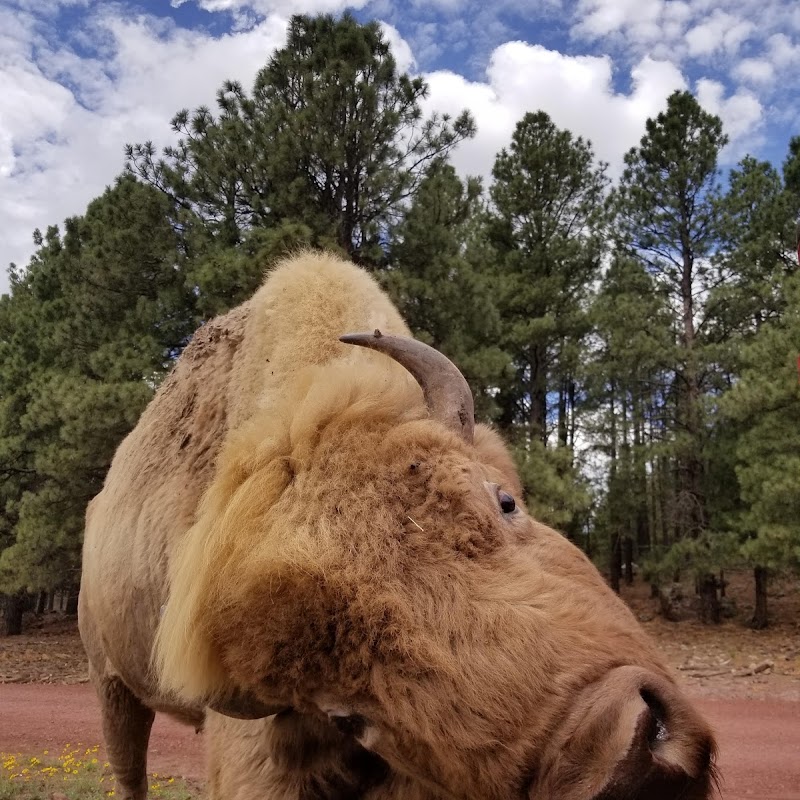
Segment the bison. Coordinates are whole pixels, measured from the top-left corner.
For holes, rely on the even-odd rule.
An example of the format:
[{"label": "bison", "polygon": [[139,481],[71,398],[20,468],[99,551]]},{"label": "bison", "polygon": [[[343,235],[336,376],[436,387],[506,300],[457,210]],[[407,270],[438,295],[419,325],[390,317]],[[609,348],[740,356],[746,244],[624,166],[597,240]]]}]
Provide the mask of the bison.
[{"label": "bison", "polygon": [[102,490],[87,509],[79,621],[102,714],[104,737],[121,798],[139,800],[147,796],[146,756],[150,726],[159,710],[206,730],[211,800],[416,800],[528,798],[570,800],[702,800],[714,790],[713,735],[677,685],[653,644],[586,557],[564,537],[527,515],[512,458],[497,433],[473,420],[473,398],[459,370],[439,352],[413,339],[392,303],[365,271],[327,254],[304,253],[278,264],[251,300],[201,327],[117,453]]}]

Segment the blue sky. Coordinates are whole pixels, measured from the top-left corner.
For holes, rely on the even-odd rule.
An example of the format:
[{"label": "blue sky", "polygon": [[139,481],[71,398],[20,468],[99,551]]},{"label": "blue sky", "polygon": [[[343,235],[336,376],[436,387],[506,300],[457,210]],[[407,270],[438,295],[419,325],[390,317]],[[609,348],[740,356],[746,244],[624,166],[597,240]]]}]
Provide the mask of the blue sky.
[{"label": "blue sky", "polygon": [[[123,169],[123,144],[151,139],[161,147],[173,140],[168,121],[179,108],[213,103],[215,91],[225,78],[240,79],[247,87],[272,50],[283,43],[287,18],[293,12],[339,12],[349,8],[360,20],[380,19],[402,68],[424,75],[431,87],[425,110],[456,112],[469,107],[477,119],[478,136],[453,154],[460,172],[488,176],[495,153],[507,144],[516,121],[528,110],[545,109],[558,125],[592,140],[597,156],[610,163],[611,176],[618,174],[624,152],[640,140],[646,118],[659,113],[672,90],[690,88],[707,109],[721,116],[731,140],[721,162],[726,169],[747,153],[781,164],[791,136],[800,132],[800,4],[794,0],[497,0],[374,0],[353,5],[337,0],[63,0],[1,0],[0,5],[0,264],[25,264],[33,251],[31,232],[80,212]],[[8,286],[3,270],[0,293]]]}]

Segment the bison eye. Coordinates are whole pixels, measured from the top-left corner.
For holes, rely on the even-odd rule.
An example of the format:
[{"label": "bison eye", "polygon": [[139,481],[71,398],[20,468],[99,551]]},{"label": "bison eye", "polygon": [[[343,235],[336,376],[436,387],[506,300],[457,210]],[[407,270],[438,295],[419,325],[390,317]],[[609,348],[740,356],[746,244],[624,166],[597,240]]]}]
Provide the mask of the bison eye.
[{"label": "bison eye", "polygon": [[509,494],[501,489],[498,489],[497,494],[498,501],[501,509],[504,514],[512,514],[516,509],[516,504],[514,498]]},{"label": "bison eye", "polygon": [[329,718],[330,720],[340,733],[357,738],[362,736],[366,727],[366,721],[363,716],[356,714],[342,716],[332,714]]}]

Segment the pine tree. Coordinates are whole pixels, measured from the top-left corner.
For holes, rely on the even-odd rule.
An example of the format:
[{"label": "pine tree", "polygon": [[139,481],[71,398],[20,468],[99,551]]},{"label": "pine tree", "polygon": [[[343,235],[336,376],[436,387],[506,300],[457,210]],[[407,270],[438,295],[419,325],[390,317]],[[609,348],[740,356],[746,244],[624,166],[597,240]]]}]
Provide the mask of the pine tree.
[{"label": "pine tree", "polygon": [[178,263],[179,235],[172,226],[165,196],[127,176],[90,205],[85,216],[68,220],[64,237],[51,228],[25,272],[13,273],[11,295],[0,308],[0,370],[4,396],[0,411],[0,464],[7,477],[2,486],[4,513],[0,560],[0,591],[39,590],[77,585],[84,509],[101,485],[117,445],[134,424],[154,390],[195,327],[194,296]]},{"label": "pine tree", "polygon": [[734,529],[743,539],[741,552],[754,569],[756,588],[756,609],[752,624],[758,628],[767,626],[766,581],[768,573],[788,567],[800,568],[800,438],[796,422],[800,409],[797,364],[800,335],[800,284],[796,275],[786,280],[787,309],[780,319],[766,322],[742,352],[744,367],[741,379],[724,398],[723,407],[727,417],[744,428],[736,447],[736,471],[744,508],[733,520]]},{"label": "pine tree", "polygon": [[452,166],[439,160],[429,169],[404,217],[393,230],[388,264],[380,277],[416,337],[442,351],[457,363],[472,387],[478,418],[491,419],[497,412],[491,391],[508,365],[508,359],[496,343],[501,321],[493,300],[496,277],[491,261],[469,258],[476,246],[475,237],[481,235],[479,219],[483,213],[480,182],[476,179],[460,180]]},{"label": "pine tree", "polygon": [[719,202],[718,213],[721,244],[715,258],[715,264],[724,280],[714,289],[707,304],[708,342],[723,344],[728,341],[734,345],[725,354],[729,370],[736,372],[735,360],[739,342],[757,331],[763,323],[779,318],[785,308],[785,298],[781,290],[784,277],[796,268],[795,257],[789,245],[793,231],[791,194],[784,187],[779,172],[770,164],[747,156],[730,173],[728,190]]},{"label": "pine tree", "polygon": [[800,301],[794,223],[800,208],[800,137],[793,138],[781,177],[771,165],[746,157],[731,174],[729,189],[720,206],[727,240],[720,258],[730,277],[725,287],[711,298],[717,328],[733,331],[727,352],[729,368],[735,375],[724,388],[720,406],[730,444],[727,462],[738,480],[739,495],[727,510],[727,521],[740,545],[740,553],[753,568],[755,591],[755,612],[751,624],[758,629],[768,626],[767,583],[770,573],[787,566],[797,566],[800,553],[800,530],[794,521],[794,507],[800,500],[791,487],[798,465],[791,418],[798,410],[798,391],[795,383]]},{"label": "pine tree", "polygon": [[430,163],[448,153],[459,141],[474,134],[474,123],[466,111],[453,120],[446,116],[423,117],[420,106],[428,91],[424,80],[399,73],[389,45],[376,22],[361,25],[348,13],[340,18],[295,16],[290,21],[286,47],[279,49],[257,75],[250,95],[236,82],[226,82],[217,94],[218,118],[207,108],[179,111],[171,127],[182,136],[178,146],[166,148],[160,160],[151,142],[127,146],[128,169],[169,194],[180,208],[200,218],[206,231],[225,248],[240,243],[253,228],[272,228],[301,234],[302,242],[336,248],[368,266],[384,262],[383,245],[388,225],[396,221],[404,202],[413,194]]},{"label": "pine tree", "polygon": [[580,394],[582,349],[589,330],[588,297],[599,270],[603,246],[607,181],[604,164],[596,164],[591,144],[555,126],[545,112],[527,113],[517,125],[509,148],[496,157],[490,194],[493,205],[486,229],[499,272],[495,295],[502,323],[497,345],[512,361],[497,389],[498,423],[516,443],[521,472],[528,488],[536,487],[541,513],[577,538],[588,506],[588,492],[576,472],[573,454],[577,424],[576,407]]},{"label": "pine tree", "polygon": [[[586,300],[590,287],[598,274],[603,243],[604,205],[607,183],[604,164],[595,165],[591,144],[565,130],[559,130],[544,112],[526,114],[516,127],[510,148],[497,155],[490,192],[494,208],[489,232],[499,257],[502,279],[497,303],[506,325],[500,346],[512,356],[516,373],[511,384],[502,387],[500,402],[503,407],[502,425],[524,424],[532,437],[547,444],[554,415],[558,444],[570,444],[570,407],[575,395],[576,351],[588,330]],[[555,392],[561,401],[552,416],[547,400]]]},{"label": "pine tree", "polygon": [[594,333],[594,346],[587,387],[593,423],[586,427],[595,445],[608,460],[608,483],[602,504],[598,533],[609,542],[611,586],[618,591],[624,563],[627,582],[632,579],[632,561],[634,556],[652,572],[647,562],[656,562],[671,539],[671,510],[664,505],[662,462],[666,432],[664,418],[671,373],[668,368],[675,348],[666,296],[640,261],[617,252],[609,266],[591,310]]},{"label": "pine tree", "polygon": [[[717,205],[719,195],[717,159],[727,141],[720,119],[704,111],[689,92],[674,92],[668,99],[666,111],[647,121],[645,137],[625,157],[626,166],[616,196],[617,220],[622,244],[645,261],[650,272],[667,291],[678,332],[674,379],[675,425],[672,432],[677,473],[677,495],[674,502],[678,538],[706,541],[708,522],[704,467],[705,428],[703,401],[709,356],[704,350],[704,310],[698,299],[714,289],[721,278],[710,262],[718,240]],[[706,571],[699,577],[704,619],[719,620],[715,577]]]},{"label": "pine tree", "polygon": [[[33,236],[38,248],[26,272],[12,265],[9,271],[11,294],[0,298],[0,592],[17,597],[28,584],[24,569],[8,569],[9,556],[16,544],[21,502],[28,495],[36,492],[44,486],[45,478],[37,471],[35,462],[36,444],[21,425],[42,381],[47,361],[61,358],[61,354],[45,331],[63,318],[67,310],[61,294],[61,283],[56,265],[62,257],[63,247],[57,227],[50,227],[44,237],[37,231]],[[19,632],[18,625],[13,625],[13,632]]]}]

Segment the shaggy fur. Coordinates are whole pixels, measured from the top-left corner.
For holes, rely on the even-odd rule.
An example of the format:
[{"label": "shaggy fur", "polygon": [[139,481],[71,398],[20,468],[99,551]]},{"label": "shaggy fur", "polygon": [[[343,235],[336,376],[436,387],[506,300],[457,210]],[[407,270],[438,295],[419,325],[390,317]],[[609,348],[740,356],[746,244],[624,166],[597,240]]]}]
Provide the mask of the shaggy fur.
[{"label": "shaggy fur", "polygon": [[[651,797],[707,798],[713,745],[709,731],[677,689],[662,660],[629,612],[578,549],[525,514],[512,461],[498,436],[482,425],[469,445],[427,415],[420,388],[404,369],[383,355],[338,343],[341,333],[375,329],[409,335],[393,306],[363,271],[324,255],[305,254],[278,266],[251,301],[201,329],[114,460],[104,488],[87,513],[80,626],[103,707],[106,732],[120,752],[142,750],[140,730],[154,708],[197,722],[214,700],[243,689],[282,713],[264,720],[242,721],[207,712],[212,800],[281,800],[493,798],[513,797],[622,800]],[[123,721],[104,697],[112,683],[130,691]],[[144,796],[135,768],[122,780],[124,796],[139,800]],[[518,512],[505,515],[498,505],[497,486],[517,497]]]}]

